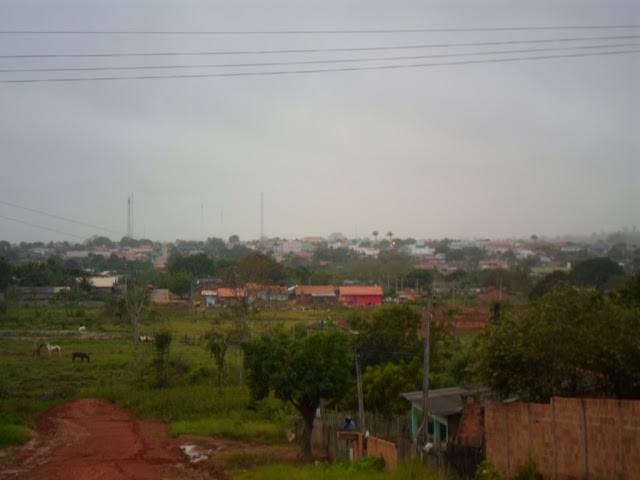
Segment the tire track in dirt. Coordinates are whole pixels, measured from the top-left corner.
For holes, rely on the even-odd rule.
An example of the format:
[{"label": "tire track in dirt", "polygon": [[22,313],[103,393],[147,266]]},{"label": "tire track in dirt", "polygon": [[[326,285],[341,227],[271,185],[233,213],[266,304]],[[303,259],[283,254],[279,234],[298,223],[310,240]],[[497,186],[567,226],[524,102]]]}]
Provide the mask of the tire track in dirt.
[{"label": "tire track in dirt", "polygon": [[226,475],[212,475],[191,466],[181,449],[177,440],[170,438],[167,425],[157,421],[140,421],[111,402],[99,399],[82,399],[59,406],[43,413],[37,419],[37,436],[20,450],[15,461],[0,470],[0,479],[46,480],[120,480],[203,479],[226,478]]}]

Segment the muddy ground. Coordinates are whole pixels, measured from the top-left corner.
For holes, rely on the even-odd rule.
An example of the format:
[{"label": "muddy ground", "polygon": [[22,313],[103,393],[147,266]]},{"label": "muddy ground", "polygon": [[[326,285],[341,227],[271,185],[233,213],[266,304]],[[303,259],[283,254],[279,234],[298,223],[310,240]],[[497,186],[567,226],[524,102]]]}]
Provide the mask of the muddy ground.
[{"label": "muddy ground", "polygon": [[284,461],[295,461],[297,450],[296,445],[276,446],[266,446],[198,437],[171,438],[167,423],[151,420],[138,420],[130,414],[112,403],[102,399],[82,399],[65,404],[40,414],[37,421],[37,433],[29,443],[21,448],[4,450],[0,459],[0,479],[46,480],[138,480],[185,479],[190,480],[231,479],[230,470],[234,468],[250,467],[266,459],[273,460],[279,458]]}]

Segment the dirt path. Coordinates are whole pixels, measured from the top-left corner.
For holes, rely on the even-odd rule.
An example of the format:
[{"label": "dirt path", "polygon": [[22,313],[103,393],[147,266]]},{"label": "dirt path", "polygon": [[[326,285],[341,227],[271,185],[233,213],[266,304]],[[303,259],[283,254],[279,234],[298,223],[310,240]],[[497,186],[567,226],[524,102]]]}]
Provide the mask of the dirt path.
[{"label": "dirt path", "polygon": [[7,465],[0,464],[0,479],[47,480],[68,480],[72,479],[99,480],[223,479],[229,478],[226,474],[213,470],[209,462],[195,463],[191,462],[180,441],[169,436],[167,424],[155,421],[140,421],[110,402],[98,399],[83,399],[60,406],[43,413],[37,421],[38,435],[19,451],[14,461]]}]

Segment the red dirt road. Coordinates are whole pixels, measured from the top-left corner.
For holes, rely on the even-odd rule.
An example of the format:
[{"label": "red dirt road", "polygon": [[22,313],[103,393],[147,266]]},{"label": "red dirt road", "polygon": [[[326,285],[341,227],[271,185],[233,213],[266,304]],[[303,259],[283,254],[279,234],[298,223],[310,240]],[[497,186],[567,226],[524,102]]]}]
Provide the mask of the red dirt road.
[{"label": "red dirt road", "polygon": [[18,452],[16,459],[8,465],[0,464],[0,479],[46,480],[125,480],[200,479],[229,478],[223,473],[215,473],[192,464],[180,448],[180,442],[168,436],[168,428],[164,423],[155,421],[140,421],[125,411],[106,400],[94,399],[83,399],[60,406],[43,413],[38,420],[38,435]]}]

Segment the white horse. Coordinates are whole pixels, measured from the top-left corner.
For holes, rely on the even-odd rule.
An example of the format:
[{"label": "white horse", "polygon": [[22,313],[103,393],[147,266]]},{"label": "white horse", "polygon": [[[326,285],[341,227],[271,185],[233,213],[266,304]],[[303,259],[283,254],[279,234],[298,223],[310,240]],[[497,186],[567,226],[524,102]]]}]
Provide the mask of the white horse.
[{"label": "white horse", "polygon": [[46,343],[46,345],[48,352],[48,353],[50,357],[52,352],[57,352],[60,357],[61,355],[61,347],[58,345],[51,345],[48,343]]},{"label": "white horse", "polygon": [[142,342],[146,343],[150,343],[154,341],[154,338],[151,336],[139,336],[139,341]]},{"label": "white horse", "polygon": [[86,330],[86,326],[83,325],[79,327],[78,332],[81,333],[85,332]]}]

